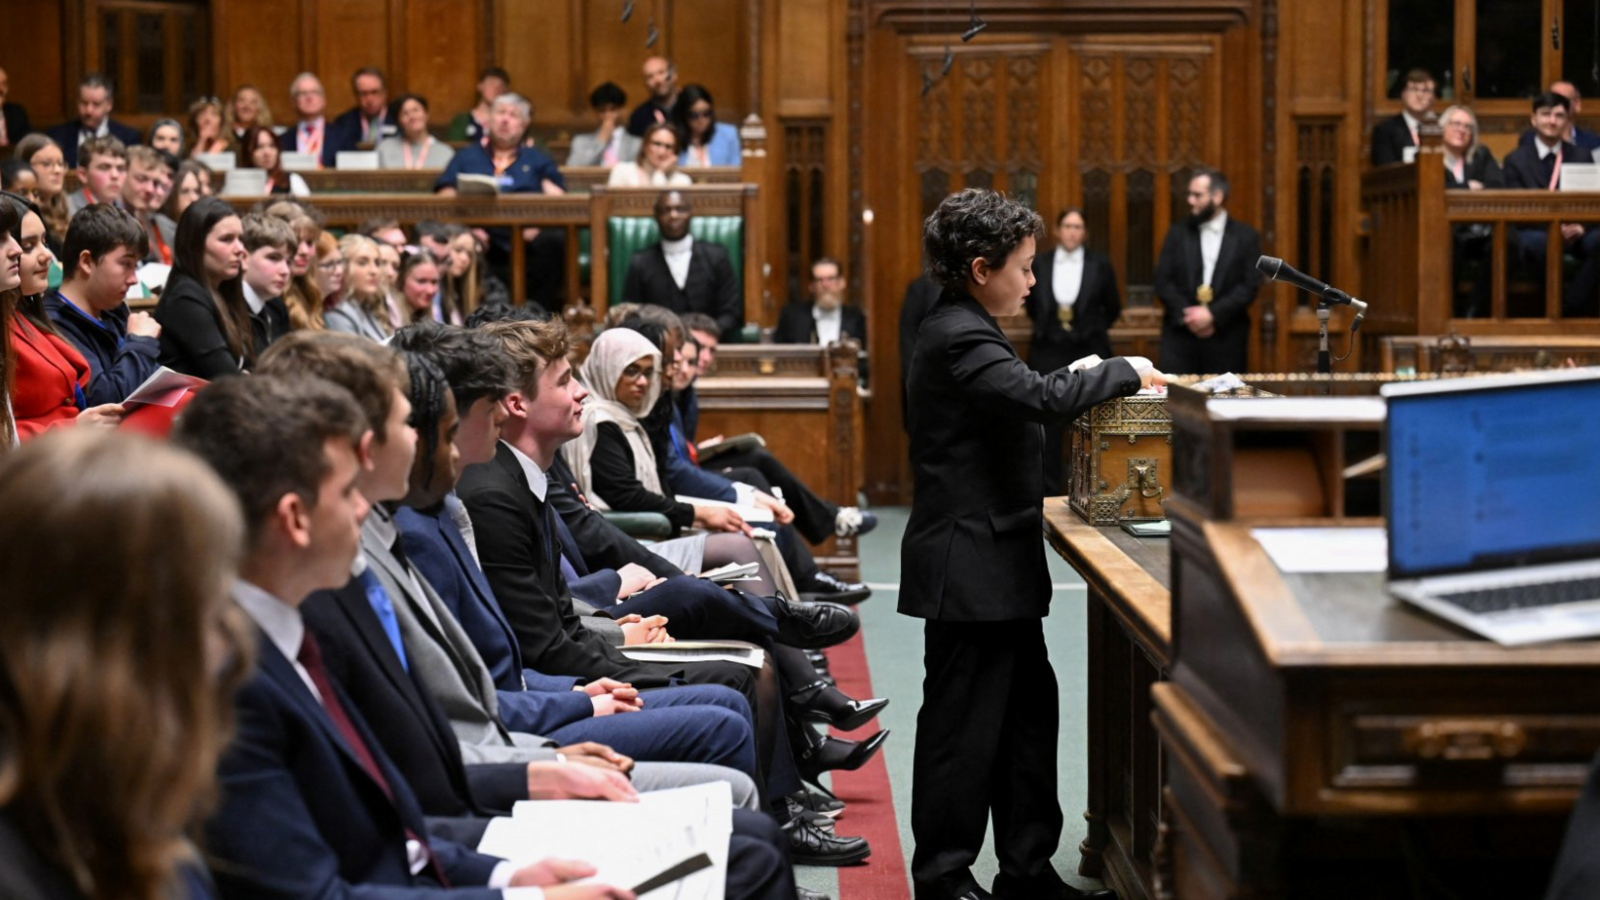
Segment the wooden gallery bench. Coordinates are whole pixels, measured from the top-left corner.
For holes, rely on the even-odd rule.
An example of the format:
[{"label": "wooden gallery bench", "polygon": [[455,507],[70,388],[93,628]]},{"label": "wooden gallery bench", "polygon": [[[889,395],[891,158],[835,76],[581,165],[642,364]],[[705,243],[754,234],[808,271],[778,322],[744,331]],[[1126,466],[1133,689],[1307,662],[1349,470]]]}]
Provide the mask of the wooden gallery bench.
[{"label": "wooden gallery bench", "polygon": [[[768,449],[819,496],[838,505],[855,505],[857,493],[864,480],[864,443],[863,404],[858,391],[857,344],[847,340],[844,344],[825,348],[816,345],[724,344],[719,350],[715,371],[696,382],[700,411],[698,438],[754,432],[763,435]],[[859,580],[860,569],[856,538],[832,538],[814,550],[820,566],[846,580]]]}]

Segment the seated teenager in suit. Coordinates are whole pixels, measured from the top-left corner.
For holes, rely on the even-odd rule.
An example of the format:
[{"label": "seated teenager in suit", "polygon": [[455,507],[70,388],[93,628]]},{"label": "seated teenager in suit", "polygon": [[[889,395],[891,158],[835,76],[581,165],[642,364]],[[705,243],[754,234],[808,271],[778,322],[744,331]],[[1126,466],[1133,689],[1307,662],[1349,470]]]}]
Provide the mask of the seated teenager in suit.
[{"label": "seated teenager in suit", "polygon": [[[784,711],[772,669],[764,665],[754,685],[748,668],[707,662],[682,666],[632,661],[606,640],[582,627],[561,564],[566,544],[564,521],[555,510],[559,447],[582,431],[583,389],[572,377],[565,326],[557,321],[503,321],[486,327],[500,339],[517,369],[520,388],[507,396],[502,440],[492,461],[466,469],[457,488],[472,520],[483,572],[518,640],[525,665],[547,672],[559,672],[591,679],[607,677],[643,688],[658,686],[672,679],[733,685],[745,692],[757,714],[758,765],[763,766],[768,800],[779,801],[802,788],[783,727]],[[789,837],[796,859],[838,864],[863,857],[865,841],[833,839],[803,816],[791,817],[786,808],[773,809],[790,823]]]},{"label": "seated teenager in suit", "polygon": [[839,261],[823,256],[810,266],[810,301],[793,300],[784,306],[773,336],[774,343],[832,345],[847,337],[855,339],[860,347],[859,356],[862,386],[867,386],[869,377],[866,320],[861,308],[845,304],[846,281]]},{"label": "seated teenager in suit", "polygon": [[8,73],[0,67],[0,147],[8,150],[15,145],[32,130],[26,108],[20,104],[7,100],[9,84]]},{"label": "seated teenager in suit", "polygon": [[158,368],[160,326],[148,312],[131,312],[125,301],[126,291],[136,282],[138,263],[143,256],[148,235],[130,213],[105,203],[93,205],[74,216],[65,238],[60,289],[45,296],[43,305],[60,335],[68,339],[89,363],[90,377],[85,393],[90,404],[121,403]]},{"label": "seated teenager in suit", "polygon": [[744,323],[742,290],[735,277],[727,251],[720,245],[697,241],[690,233],[692,207],[686,196],[678,191],[666,191],[659,196],[654,206],[654,215],[660,229],[661,241],[636,252],[630,262],[622,294],[627,301],[665,306],[676,313],[701,312],[716,318],[720,335],[725,339],[734,339]]},{"label": "seated teenager in suit", "polygon": [[0,609],[0,720],[6,734],[0,795],[0,896],[15,898],[207,898],[215,896],[197,851],[184,835],[214,788],[216,761],[227,742],[230,697],[249,665],[250,644],[222,586],[234,577],[244,527],[230,492],[200,460],[166,445],[115,433],[81,430],[50,435],[9,453],[0,469],[0,567],[8,576]]},{"label": "seated teenager in suit", "polygon": [[599,166],[611,168],[619,164],[632,161],[639,153],[642,143],[641,137],[629,134],[622,121],[622,111],[626,103],[626,94],[621,87],[608,81],[597,86],[589,96],[591,108],[598,119],[598,128],[593,132],[573,135],[566,166]]},{"label": "seated teenager in suit", "polygon": [[[1589,150],[1564,140],[1570,118],[1570,101],[1560,93],[1548,92],[1533,99],[1531,120],[1536,136],[1532,146],[1518,146],[1504,160],[1506,188],[1559,191],[1561,166],[1566,163],[1592,163],[1593,157]],[[1564,252],[1578,257],[1580,268],[1563,292],[1563,316],[1594,316],[1600,302],[1600,229],[1575,223],[1561,223],[1560,231]],[[1546,268],[1548,230],[1542,224],[1519,227],[1513,232],[1523,259],[1541,280]]]},{"label": "seated teenager in suit", "polygon": [[113,136],[88,140],[79,149],[77,172],[81,188],[66,196],[69,216],[96,202],[106,202],[119,205],[123,203],[122,191],[127,172],[128,154],[127,146]]},{"label": "seated teenager in suit", "polygon": [[215,197],[204,197],[189,206],[180,220],[174,250],[174,265],[155,309],[155,318],[162,327],[160,363],[179,372],[211,380],[253,369],[257,353],[249,309],[242,291],[243,248],[241,219],[229,204]]},{"label": "seated teenager in suit", "polygon": [[250,312],[251,325],[257,351],[262,352],[291,330],[290,314],[284,298],[289,285],[291,270],[290,261],[299,244],[298,237],[288,223],[282,219],[261,213],[252,213],[243,217],[241,234],[246,256],[243,266],[242,287],[245,300]]},{"label": "seated teenager in suit", "polygon": [[1371,142],[1371,162],[1373,166],[1381,166],[1405,161],[1406,149],[1419,146],[1417,130],[1422,121],[1428,116],[1436,95],[1436,80],[1427,70],[1416,68],[1406,73],[1401,95],[1402,111],[1374,126]]},{"label": "seated teenager in suit", "polygon": [[[1056,248],[1035,254],[1033,265],[1034,283],[1024,308],[1032,324],[1029,366],[1043,375],[1066,367],[1078,359],[1092,355],[1109,358],[1113,355],[1108,331],[1120,315],[1121,303],[1115,272],[1108,257],[1085,246],[1088,231],[1082,210],[1070,207],[1059,213],[1055,222]],[[1062,460],[1064,428],[1046,427],[1044,450],[1044,475],[1046,496],[1063,493]]]},{"label": "seated teenager in suit", "polygon": [[[54,326],[43,306],[51,257],[47,244],[45,228],[37,207],[11,194],[0,196],[0,305],[10,313],[8,325],[9,410],[17,439],[26,440],[49,429],[79,424],[112,427],[119,424],[125,411],[119,404],[88,405],[86,391],[91,374],[89,363]],[[0,436],[0,442],[9,441],[10,434]],[[15,260],[15,271],[7,263]]]},{"label": "seated teenager in suit", "polygon": [[[235,735],[218,768],[221,801],[205,825],[206,845],[222,897],[289,898],[364,892],[364,897],[445,897],[444,884],[458,888],[447,896],[513,897],[501,889],[542,885],[549,897],[593,895],[556,886],[547,866],[513,867],[451,841],[433,837],[411,787],[340,686],[330,678],[319,642],[307,631],[300,607],[312,592],[345,584],[359,548],[359,528],[369,506],[357,483],[369,430],[365,416],[348,391],[320,379],[265,377],[221,381],[200,392],[179,422],[173,439],[208,462],[234,494],[244,515],[244,553],[233,598],[251,622],[259,668],[234,697]],[[592,767],[546,764],[528,774],[530,793],[543,796],[631,799],[635,794],[622,775]],[[632,896],[617,889],[599,896]]]},{"label": "seated teenager in suit", "polygon": [[[1592,153],[1600,149],[1600,135],[1578,125],[1578,118],[1581,114],[1582,106],[1582,97],[1577,85],[1569,81],[1554,81],[1549,87],[1549,91],[1566,97],[1570,103],[1570,113],[1568,129],[1563,138],[1568,142],[1588,150]],[[1524,131],[1519,138],[1518,146],[1532,146],[1537,134],[1536,129],[1531,128]]]},{"label": "seated teenager in suit", "polygon": [[[483,141],[467,145],[457,152],[435,183],[436,194],[455,196],[458,177],[464,173],[496,178],[499,193],[524,193],[565,194],[565,180],[554,160],[526,140],[532,115],[531,104],[518,94],[505,93],[493,101],[490,131]],[[526,227],[524,231],[528,298],[549,310],[558,310],[565,269],[565,232]],[[505,229],[490,229],[489,254],[491,265],[509,272],[511,246],[510,233]]]},{"label": "seated teenager in suit", "polygon": [[[263,374],[309,373],[351,390],[369,421],[383,422],[366,446],[357,489],[375,504],[361,523],[362,560],[355,575],[338,592],[317,594],[306,601],[306,618],[312,632],[329,643],[327,655],[365,674],[345,684],[356,706],[369,713],[378,736],[419,791],[432,788],[439,771],[437,765],[413,771],[407,764],[416,749],[404,736],[405,723],[376,712],[391,709],[396,694],[384,685],[384,664],[398,663],[439,705],[454,731],[462,758],[469,763],[525,763],[551,760],[558,745],[546,737],[510,730],[500,716],[500,703],[489,671],[455,618],[401,550],[391,508],[410,490],[417,436],[410,424],[409,380],[404,361],[393,351],[353,337],[325,332],[301,333],[281,343],[263,359]],[[683,756],[686,761],[748,762],[749,710],[735,692],[700,695],[701,706],[722,705],[722,709],[700,710],[692,725],[698,745],[683,741],[663,749]],[[734,772],[709,763],[701,765],[653,766],[638,773],[640,787],[662,787],[709,781],[729,781],[740,798],[754,797],[754,786]],[[526,708],[538,702],[535,694],[508,695],[508,705]],[[383,643],[373,646],[359,638],[362,630],[382,635]],[[501,794],[489,800],[497,808],[507,808],[515,798]],[[442,393],[445,384],[434,369],[428,385]],[[432,811],[424,793],[424,809]]]},{"label": "seated teenager in suit", "polygon": [[1254,228],[1231,217],[1225,209],[1230,190],[1227,178],[1217,170],[1201,171],[1190,180],[1188,194],[1191,217],[1170,227],[1155,267],[1155,293],[1165,310],[1159,358],[1164,372],[1210,374],[1245,371],[1248,365],[1250,321],[1249,308],[1259,291],[1262,278],[1255,265],[1260,255],[1260,239]]},{"label": "seated teenager in suit", "polygon": [[90,72],[79,81],[77,92],[78,117],[47,130],[46,134],[62,149],[67,168],[77,168],[80,164],[79,152],[82,145],[95,138],[114,138],[126,147],[140,143],[140,135],[138,130],[109,118],[114,104],[113,85],[104,75]]},{"label": "seated teenager in suit", "polygon": [[177,221],[167,218],[161,211],[172,188],[173,173],[166,156],[150,147],[134,146],[127,149],[126,173],[118,200],[121,206],[130,212],[146,232],[149,247],[142,262],[172,265]]},{"label": "seated teenager in suit", "polygon": [[[747,449],[728,450],[700,463],[702,467],[737,481],[741,480],[759,486],[762,482],[781,491],[786,505],[793,510],[795,527],[811,544],[821,544],[831,533],[839,536],[864,535],[876,528],[877,515],[851,505],[841,506],[819,496],[765,447],[754,446]],[[687,333],[693,337],[699,349],[688,384],[674,392],[686,444],[692,446],[697,442],[698,403],[693,381],[707,374],[714,366],[720,340],[717,322],[702,313],[690,312],[680,317]],[[849,593],[852,598],[823,597],[841,602],[864,599],[871,594],[863,585],[845,583],[824,572],[817,592],[823,594]]]}]

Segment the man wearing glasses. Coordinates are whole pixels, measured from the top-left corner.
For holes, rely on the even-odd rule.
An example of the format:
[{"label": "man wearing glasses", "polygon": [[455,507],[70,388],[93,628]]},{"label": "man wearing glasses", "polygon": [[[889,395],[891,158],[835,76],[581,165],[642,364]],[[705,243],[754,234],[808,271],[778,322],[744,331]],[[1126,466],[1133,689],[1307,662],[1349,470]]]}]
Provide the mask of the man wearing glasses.
[{"label": "man wearing glasses", "polygon": [[297,113],[297,123],[279,136],[280,151],[309,154],[317,158],[320,169],[334,167],[336,149],[329,139],[329,124],[326,119],[326,93],[320,79],[310,72],[302,72],[292,81],[290,93]]},{"label": "man wearing glasses", "polygon": [[867,341],[865,316],[859,307],[845,305],[845,294],[847,283],[839,263],[832,258],[822,257],[813,262],[810,269],[810,300],[791,300],[782,310],[773,338],[775,343],[828,345],[838,343],[845,338],[853,338],[861,347],[860,366],[863,386],[867,383]]},{"label": "man wearing glasses", "polygon": [[1424,69],[1413,69],[1406,74],[1404,88],[1401,95],[1402,109],[1398,115],[1379,122],[1373,129],[1371,155],[1373,167],[1408,161],[1406,149],[1420,146],[1417,131],[1420,124],[1428,119],[1436,94],[1436,80]]}]

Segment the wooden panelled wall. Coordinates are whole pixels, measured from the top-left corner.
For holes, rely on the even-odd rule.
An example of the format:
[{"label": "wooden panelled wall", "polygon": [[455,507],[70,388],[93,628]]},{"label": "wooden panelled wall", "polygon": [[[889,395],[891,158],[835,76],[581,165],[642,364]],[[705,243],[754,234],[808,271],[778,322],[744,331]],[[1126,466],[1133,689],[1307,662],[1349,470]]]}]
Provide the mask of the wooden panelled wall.
[{"label": "wooden panelled wall", "polygon": [[[536,125],[555,132],[589,128],[587,92],[610,79],[641,100],[640,62],[653,51],[673,55],[684,80],[708,84],[726,122],[757,114],[767,134],[764,177],[771,313],[800,286],[805,261],[823,253],[845,260],[853,300],[868,310],[876,382],[868,410],[868,490],[879,501],[910,496],[898,383],[897,320],[903,291],[919,269],[919,220],[944,191],[985,184],[1032,199],[1047,217],[1069,203],[1087,209],[1092,242],[1116,260],[1133,323],[1151,324],[1150,269],[1166,227],[1181,214],[1186,174],[1199,165],[1221,165],[1233,179],[1232,213],[1260,227],[1265,250],[1340,285],[1355,285],[1360,240],[1359,174],[1371,122],[1394,111],[1373,98],[1379,0],[977,0],[987,27],[971,44],[958,39],[970,24],[971,0],[636,0],[627,23],[619,0],[211,0],[213,83],[221,94],[242,81],[258,84],[281,117],[288,114],[287,82],[303,68],[323,75],[334,112],[349,106],[348,73],[358,65],[374,63],[392,72],[392,88],[430,95],[438,122],[471,104],[477,70],[497,61],[535,105]],[[40,124],[59,118],[81,66],[77,49],[86,0],[37,0],[30,8],[30,39],[0,46],[0,63],[10,71],[13,98],[27,104]],[[1253,369],[1308,369],[1316,323],[1302,297],[1287,288],[1267,287],[1258,303]]]}]

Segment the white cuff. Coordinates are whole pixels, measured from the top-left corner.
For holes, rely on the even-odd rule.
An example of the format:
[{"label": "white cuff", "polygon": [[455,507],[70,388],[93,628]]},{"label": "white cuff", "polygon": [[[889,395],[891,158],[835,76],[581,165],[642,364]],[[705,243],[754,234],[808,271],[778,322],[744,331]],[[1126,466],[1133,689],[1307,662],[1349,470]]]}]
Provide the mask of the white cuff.
[{"label": "white cuff", "polygon": [[1123,357],[1134,369],[1137,374],[1144,376],[1155,371],[1154,366],[1148,358],[1137,356],[1128,356]]},{"label": "white cuff", "polygon": [[753,486],[740,482],[732,482],[732,485],[736,492],[736,503],[743,506],[757,506],[755,498],[757,491]]},{"label": "white cuff", "polygon": [[542,889],[537,887],[508,887],[517,869],[510,861],[502,861],[492,870],[486,886],[492,889],[502,889],[505,900],[543,900],[544,895]]}]

